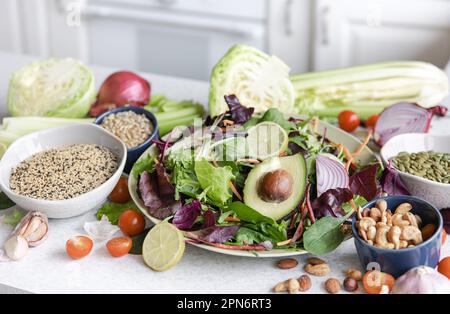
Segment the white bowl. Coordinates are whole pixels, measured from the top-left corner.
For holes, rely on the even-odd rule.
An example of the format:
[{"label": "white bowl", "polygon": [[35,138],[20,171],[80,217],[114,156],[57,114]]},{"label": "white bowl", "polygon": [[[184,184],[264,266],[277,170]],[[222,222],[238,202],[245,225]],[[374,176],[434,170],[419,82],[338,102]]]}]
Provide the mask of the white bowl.
[{"label": "white bowl", "polygon": [[[380,152],[383,161],[386,165],[388,160],[403,151],[412,153],[431,150],[437,152],[450,153],[450,135],[438,135],[419,133],[410,133],[398,135],[390,139],[382,148]],[[450,184],[440,183],[407,173],[400,171],[400,176],[411,194],[419,197],[431,203],[438,208],[450,207]]]},{"label": "white bowl", "polygon": [[[77,216],[101,205],[106,199],[117,183],[122,173],[125,163],[127,154],[127,150],[123,142],[104,129],[94,124],[78,124],[52,128],[45,130],[32,133],[18,139],[10,145],[0,161],[0,188],[9,198],[22,208],[28,210],[38,210],[45,214],[50,218],[67,218]],[[37,199],[17,194],[10,189],[9,182],[11,170],[22,161],[36,153],[53,148],[71,144],[97,144],[108,148],[118,156],[119,167],[116,171],[108,180],[98,187],[93,190],[73,198],[65,200],[51,200]]]}]

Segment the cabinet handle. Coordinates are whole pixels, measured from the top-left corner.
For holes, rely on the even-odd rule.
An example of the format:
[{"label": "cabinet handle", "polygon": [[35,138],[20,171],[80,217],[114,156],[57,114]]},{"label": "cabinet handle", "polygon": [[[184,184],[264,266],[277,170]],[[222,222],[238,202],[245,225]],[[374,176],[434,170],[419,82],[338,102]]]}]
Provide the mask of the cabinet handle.
[{"label": "cabinet handle", "polygon": [[284,12],[284,20],[283,18],[284,26],[284,31],[285,35],[289,37],[293,34],[292,21],[292,10],[293,0],[287,0],[285,1]]},{"label": "cabinet handle", "polygon": [[329,43],[329,19],[328,14],[329,16],[330,8],[327,6],[325,6],[320,9],[320,23],[321,37],[320,41],[323,46],[327,46]]}]

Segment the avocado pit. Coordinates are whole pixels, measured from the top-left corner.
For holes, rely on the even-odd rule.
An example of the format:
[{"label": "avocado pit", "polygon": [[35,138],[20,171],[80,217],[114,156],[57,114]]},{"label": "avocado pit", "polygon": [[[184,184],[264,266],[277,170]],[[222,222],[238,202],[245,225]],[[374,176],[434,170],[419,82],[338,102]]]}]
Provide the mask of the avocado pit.
[{"label": "avocado pit", "polygon": [[272,171],[268,172],[264,175],[260,181],[258,191],[259,196],[266,202],[274,202],[278,203],[287,200],[291,195],[293,191],[293,177],[286,170],[282,169]]}]

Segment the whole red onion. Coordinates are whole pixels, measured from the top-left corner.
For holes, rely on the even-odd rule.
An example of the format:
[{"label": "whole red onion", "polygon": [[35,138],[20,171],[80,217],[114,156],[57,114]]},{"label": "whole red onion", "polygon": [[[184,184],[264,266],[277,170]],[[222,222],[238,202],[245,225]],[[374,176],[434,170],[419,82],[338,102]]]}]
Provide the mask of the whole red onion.
[{"label": "whole red onion", "polygon": [[114,73],[107,77],[101,86],[98,94],[96,103],[92,107],[90,111],[90,116],[97,116],[105,111],[126,105],[143,106],[149,102],[151,88],[149,82],[135,73],[127,71],[120,71]]}]

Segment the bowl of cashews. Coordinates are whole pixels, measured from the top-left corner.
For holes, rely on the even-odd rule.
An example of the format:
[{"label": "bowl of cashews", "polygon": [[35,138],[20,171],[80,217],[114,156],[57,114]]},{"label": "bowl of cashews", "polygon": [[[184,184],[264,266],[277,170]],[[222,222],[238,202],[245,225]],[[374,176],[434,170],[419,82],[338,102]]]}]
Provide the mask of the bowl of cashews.
[{"label": "bowl of cashews", "polygon": [[375,199],[369,202],[363,207],[358,208],[353,221],[352,227],[355,245],[360,261],[364,269],[376,269],[391,274],[396,278],[415,266],[425,265],[434,268],[439,263],[443,222],[440,212],[431,203],[416,197],[415,196],[389,196]]}]

